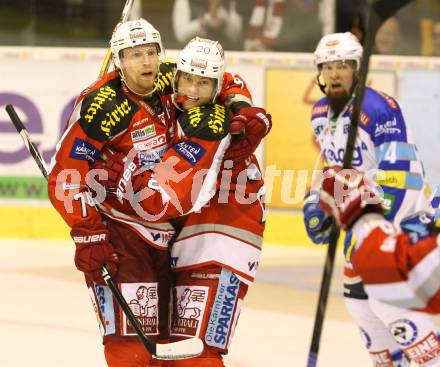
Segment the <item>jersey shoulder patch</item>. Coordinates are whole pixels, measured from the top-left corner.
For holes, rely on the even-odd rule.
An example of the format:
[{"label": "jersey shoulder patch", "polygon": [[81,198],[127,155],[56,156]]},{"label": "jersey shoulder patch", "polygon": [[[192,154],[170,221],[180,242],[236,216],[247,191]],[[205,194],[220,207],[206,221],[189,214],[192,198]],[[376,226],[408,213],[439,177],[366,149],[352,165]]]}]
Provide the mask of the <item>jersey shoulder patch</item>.
[{"label": "jersey shoulder patch", "polygon": [[395,111],[399,111],[400,107],[398,103],[394,98],[383,92],[372,88],[368,87],[365,92],[364,105],[366,105],[373,109],[385,111],[391,111],[391,113],[395,113]]},{"label": "jersey shoulder patch", "polygon": [[397,101],[392,97],[385,93],[380,91],[376,91],[385,101],[391,109],[395,110],[399,109],[399,107]]},{"label": "jersey shoulder patch", "polygon": [[157,76],[155,81],[155,85],[158,91],[163,95],[172,94],[173,92],[173,82],[174,72],[176,67],[176,63],[166,62],[162,62],[159,66],[159,72]]},{"label": "jersey shoulder patch", "polygon": [[312,118],[324,116],[325,117],[327,116],[329,109],[328,99],[325,97],[315,103],[312,109]]},{"label": "jersey shoulder patch", "polygon": [[215,103],[198,107],[191,108],[181,113],[178,118],[179,124],[187,137],[195,137],[209,141],[222,140],[229,132],[230,118],[228,109],[223,105]]},{"label": "jersey shoulder patch", "polygon": [[84,98],[81,103],[81,107],[79,123],[86,135],[98,141],[105,141],[127,128],[133,116],[140,108],[122,92],[120,79],[112,79],[90,91]]}]

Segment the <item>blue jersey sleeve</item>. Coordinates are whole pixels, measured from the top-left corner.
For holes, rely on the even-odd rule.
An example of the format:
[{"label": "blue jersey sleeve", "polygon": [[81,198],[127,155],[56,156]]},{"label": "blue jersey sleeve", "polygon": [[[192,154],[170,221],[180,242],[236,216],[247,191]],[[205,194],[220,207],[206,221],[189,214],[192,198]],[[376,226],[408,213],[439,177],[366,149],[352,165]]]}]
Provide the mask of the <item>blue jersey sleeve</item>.
[{"label": "blue jersey sleeve", "polygon": [[377,182],[383,189],[386,208],[385,214],[386,218],[393,221],[400,210],[406,211],[405,200],[409,200],[408,190],[415,191],[422,191],[424,186],[424,175],[422,163],[420,160],[415,144],[411,140],[401,109],[397,102],[391,97],[379,92],[370,92],[370,107],[373,111],[374,120],[369,127],[369,132],[375,147],[375,154],[380,172],[378,173]]}]

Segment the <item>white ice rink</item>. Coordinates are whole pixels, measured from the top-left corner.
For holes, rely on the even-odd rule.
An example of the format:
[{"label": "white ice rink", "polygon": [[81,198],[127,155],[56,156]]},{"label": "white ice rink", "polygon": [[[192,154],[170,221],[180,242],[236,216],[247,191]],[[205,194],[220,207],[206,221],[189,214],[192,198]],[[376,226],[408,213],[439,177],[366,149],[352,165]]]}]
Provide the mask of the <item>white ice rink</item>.
[{"label": "white ice rink", "polygon": [[[88,366],[105,367],[96,320],[81,275],[73,266],[73,245],[69,242],[54,242],[1,240],[0,248],[0,367],[71,367]],[[272,367],[305,366],[311,335],[325,249],[266,246],[263,252],[263,259],[257,283],[252,287],[245,302],[230,352],[225,361],[228,367]],[[341,270],[339,264],[336,270],[325,322],[318,363],[319,367],[370,367],[368,354],[364,351],[357,329],[345,310],[341,294]]]}]

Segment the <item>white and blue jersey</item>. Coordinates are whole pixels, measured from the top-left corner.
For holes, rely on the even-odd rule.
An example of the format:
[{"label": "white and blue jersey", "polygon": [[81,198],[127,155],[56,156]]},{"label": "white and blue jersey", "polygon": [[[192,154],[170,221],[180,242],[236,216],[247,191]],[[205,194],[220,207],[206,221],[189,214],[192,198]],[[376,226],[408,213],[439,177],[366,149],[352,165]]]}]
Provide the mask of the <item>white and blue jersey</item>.
[{"label": "white and blue jersey", "polygon": [[[429,203],[428,192],[423,165],[413,140],[412,135],[405,123],[400,107],[396,100],[386,94],[367,87],[365,93],[363,108],[360,119],[352,166],[361,171],[382,170],[375,176],[377,184],[383,189],[386,208],[385,217],[397,225],[407,217],[417,213],[429,210]],[[339,116],[333,118],[333,113],[329,105],[329,99],[325,97],[316,103],[312,111],[312,124],[314,133],[321,150],[321,154],[328,165],[337,165],[342,166],[352,108],[352,103],[348,103]]]}]

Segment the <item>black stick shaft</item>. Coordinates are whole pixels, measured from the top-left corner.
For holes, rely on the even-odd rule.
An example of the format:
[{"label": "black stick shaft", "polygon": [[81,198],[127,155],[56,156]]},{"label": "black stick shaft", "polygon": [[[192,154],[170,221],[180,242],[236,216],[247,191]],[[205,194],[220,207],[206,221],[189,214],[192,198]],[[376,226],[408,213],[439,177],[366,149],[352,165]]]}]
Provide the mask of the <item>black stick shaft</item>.
[{"label": "black stick shaft", "polygon": [[42,157],[38,149],[31,141],[23,124],[12,105],[7,105],[5,109],[10,117],[18,133],[19,133],[32,157],[33,157],[39,168],[46,180],[48,179],[47,170]]},{"label": "black stick shaft", "polygon": [[138,321],[132,312],[128,305],[126,301],[120,292],[115,282],[109,273],[107,268],[104,264],[103,269],[103,277],[106,283],[112,291],[112,292],[118,303],[123,310],[127,318],[131,324],[134,328],[138,336],[146,348],[152,356],[156,355],[156,344],[152,343],[145,335]]}]

